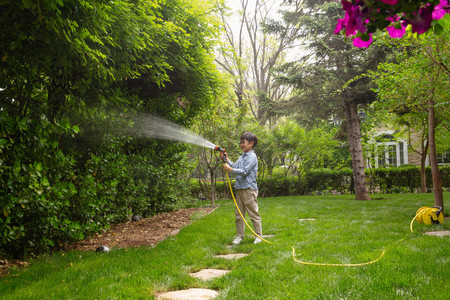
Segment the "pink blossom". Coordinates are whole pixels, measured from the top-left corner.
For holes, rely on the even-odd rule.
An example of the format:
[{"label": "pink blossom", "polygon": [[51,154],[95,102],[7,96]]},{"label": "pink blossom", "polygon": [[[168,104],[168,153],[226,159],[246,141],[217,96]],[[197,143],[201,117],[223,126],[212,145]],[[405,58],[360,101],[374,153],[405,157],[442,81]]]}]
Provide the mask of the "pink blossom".
[{"label": "pink blossom", "polygon": [[413,33],[417,32],[418,34],[422,34],[426,32],[430,27],[431,29],[432,15],[432,7],[431,9],[429,5],[425,7],[421,7],[418,12],[414,13],[415,16],[413,20],[407,20],[405,21],[405,25],[410,24],[412,25],[412,31]]},{"label": "pink blossom", "polygon": [[362,38],[358,37],[354,38],[353,40],[353,44],[355,47],[362,48],[366,48],[373,42],[372,35],[373,34],[369,33],[369,37],[370,37],[368,41],[364,41]]},{"label": "pink blossom", "polygon": [[[400,17],[397,15],[393,15],[395,16],[390,16],[386,18],[386,20],[391,21],[391,25],[386,27],[386,29],[391,37],[394,38],[401,38],[404,34],[406,30],[406,25],[403,25],[403,22],[400,22]],[[398,27],[397,29],[398,25],[402,26],[399,29]],[[397,26],[396,27],[396,23],[398,22]]]},{"label": "pink blossom", "polygon": [[361,7],[365,4],[361,0],[356,0],[354,3],[344,0],[341,1],[343,9],[346,13],[343,19],[339,19],[335,29],[335,33],[337,33],[343,29],[345,29],[346,36],[350,36],[355,34],[358,32],[367,32],[367,29],[365,25],[367,18],[367,11]]},{"label": "pink blossom", "polygon": [[434,11],[432,13],[432,19],[441,19],[446,13],[450,13],[450,5],[449,0],[441,0],[439,4],[434,7]]},{"label": "pink blossom", "polygon": [[386,27],[386,29],[388,32],[390,37],[395,38],[399,38],[403,37],[404,34],[406,30],[406,27],[402,26],[401,28],[396,28],[395,25],[391,25],[391,26]]},{"label": "pink blossom", "polygon": [[397,4],[398,0],[381,0],[382,2],[389,5],[393,5]]}]

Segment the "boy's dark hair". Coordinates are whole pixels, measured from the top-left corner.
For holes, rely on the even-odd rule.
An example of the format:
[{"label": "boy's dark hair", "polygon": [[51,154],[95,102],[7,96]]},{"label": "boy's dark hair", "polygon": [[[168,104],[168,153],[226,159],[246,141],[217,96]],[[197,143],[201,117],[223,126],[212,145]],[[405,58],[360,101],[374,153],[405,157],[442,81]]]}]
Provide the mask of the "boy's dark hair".
[{"label": "boy's dark hair", "polygon": [[254,142],[253,147],[251,148],[255,148],[257,144],[257,139],[256,135],[252,134],[254,133],[248,132],[246,132],[242,134],[241,139],[241,140],[245,140],[244,139],[248,141],[249,142]]}]

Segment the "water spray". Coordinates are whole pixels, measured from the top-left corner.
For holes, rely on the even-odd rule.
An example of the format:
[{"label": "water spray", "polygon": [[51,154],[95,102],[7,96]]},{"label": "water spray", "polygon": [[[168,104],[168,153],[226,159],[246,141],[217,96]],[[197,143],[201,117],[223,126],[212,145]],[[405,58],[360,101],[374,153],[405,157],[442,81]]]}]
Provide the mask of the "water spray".
[{"label": "water spray", "polygon": [[155,115],[148,114],[146,115],[140,115],[133,120],[135,126],[128,132],[133,135],[141,135],[147,137],[158,139],[177,141],[193,144],[214,150],[217,146],[199,135],[177,124]]}]

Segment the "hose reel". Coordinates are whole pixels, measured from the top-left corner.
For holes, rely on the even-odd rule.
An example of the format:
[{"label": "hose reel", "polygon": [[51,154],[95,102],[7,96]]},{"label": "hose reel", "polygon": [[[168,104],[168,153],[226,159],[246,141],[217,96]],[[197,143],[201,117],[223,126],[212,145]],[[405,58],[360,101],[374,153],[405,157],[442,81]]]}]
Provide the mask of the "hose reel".
[{"label": "hose reel", "polygon": [[422,207],[418,209],[415,216],[411,222],[410,226],[411,230],[412,233],[413,231],[412,226],[415,219],[418,223],[423,224],[429,225],[434,224],[442,224],[444,219],[443,208],[438,206],[433,206],[435,207]]}]

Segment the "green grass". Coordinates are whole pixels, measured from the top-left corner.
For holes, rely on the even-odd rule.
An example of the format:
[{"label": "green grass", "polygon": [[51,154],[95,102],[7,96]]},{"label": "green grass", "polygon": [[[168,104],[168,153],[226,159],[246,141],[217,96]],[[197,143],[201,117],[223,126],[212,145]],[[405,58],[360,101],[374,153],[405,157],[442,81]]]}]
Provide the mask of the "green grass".
[{"label": "green grass", "polygon": [[[355,195],[264,198],[259,199],[260,212],[262,216],[264,235],[275,235],[268,239],[275,244],[252,244],[253,239],[249,230],[243,244],[232,247],[228,246],[235,235],[234,220],[234,207],[232,201],[218,201],[220,207],[210,214],[201,218],[182,230],[177,236],[169,238],[154,248],[120,249],[107,253],[81,252],[56,253],[33,260],[27,269],[15,270],[12,275],[0,279],[0,299],[152,299],[157,292],[197,287],[219,290],[219,299],[448,299],[450,292],[450,238],[426,236],[424,232],[432,230],[450,230],[450,223],[448,219],[441,225],[422,225],[414,222],[414,233],[410,232],[409,224],[419,207],[433,205],[433,196],[429,194],[393,194],[372,196],[378,200],[364,201],[353,200]],[[293,261],[291,246],[296,247],[297,259],[310,262],[327,263],[362,263],[376,259],[385,248],[386,254],[377,263],[356,267],[307,266]],[[188,274],[205,268],[231,269],[227,275],[207,282],[192,277]],[[227,260],[213,257],[215,254],[246,252],[248,256],[238,260]],[[299,218],[314,218],[317,220],[299,222]],[[449,207],[449,194],[445,193],[445,204]]]}]

